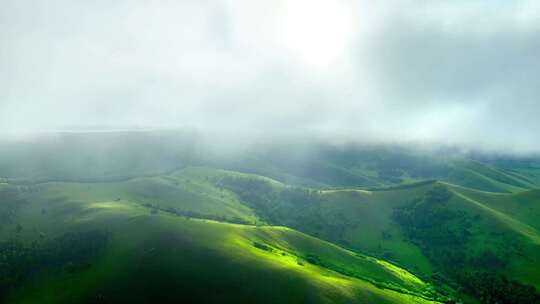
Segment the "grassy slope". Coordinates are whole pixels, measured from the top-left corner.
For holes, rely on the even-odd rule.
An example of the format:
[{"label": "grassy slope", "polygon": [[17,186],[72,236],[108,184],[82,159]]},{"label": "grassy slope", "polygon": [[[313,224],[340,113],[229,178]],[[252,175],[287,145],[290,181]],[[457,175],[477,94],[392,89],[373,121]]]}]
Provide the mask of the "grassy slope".
[{"label": "grassy slope", "polygon": [[[142,244],[154,238],[145,235],[147,227],[154,226],[164,234],[176,224],[180,230],[203,232],[206,228],[190,229],[194,225],[218,227],[212,233],[189,236],[201,243],[214,238],[222,232],[241,241],[233,243],[195,244],[217,254],[206,258],[219,260],[216,265],[237,261],[234,267],[258,264],[251,259],[280,264],[291,272],[283,277],[298,276],[298,280],[309,286],[312,279],[327,287],[329,294],[336,292],[341,296],[352,293],[336,282],[346,282],[355,295],[365,288],[354,284],[374,287],[368,281],[418,293],[429,291],[428,287],[414,284],[415,279],[403,281],[388,275],[391,265],[359,255],[288,229],[219,224],[209,221],[187,221],[160,211],[158,216],[148,216],[149,210],[141,205],[148,202],[161,206],[227,217],[237,216],[251,223],[264,222],[235,193],[215,187],[215,181],[224,176],[231,176],[266,181],[276,189],[288,188],[285,184],[260,176],[207,168],[187,168],[168,175],[133,179],[121,182],[101,183],[48,183],[27,189],[27,196],[32,203],[21,210],[18,221],[24,226],[21,236],[27,239],[35,238],[38,231],[50,237],[60,234],[79,225],[96,225],[115,230],[116,218],[140,216],[118,228],[116,244],[122,244],[105,259],[111,265],[126,257],[126,247],[134,246],[132,250],[144,251]],[[367,190],[341,188],[319,191],[320,199],[308,210],[300,210],[306,215],[317,219],[312,226],[308,225],[296,228],[315,236],[390,260],[426,277],[433,273],[434,267],[417,246],[407,241],[400,228],[392,219],[393,209],[425,194],[436,183],[428,182],[413,185]],[[487,249],[496,251],[503,247],[512,248],[506,275],[540,288],[538,264],[540,260],[538,241],[540,191],[530,191],[517,194],[505,194],[480,191],[444,183],[455,194],[450,201],[451,208],[465,212],[475,219],[471,230],[473,236],[467,251],[475,254]],[[301,260],[309,254],[315,254],[324,261],[324,266],[356,274],[354,279],[304,262],[304,266],[297,265],[298,256]],[[273,248],[275,252],[271,253],[252,247],[252,241],[259,241]],[[129,273],[128,265],[143,263],[134,256],[119,273]],[[4,238],[13,234],[15,229],[13,224],[10,228],[0,230],[0,237]],[[323,279],[328,277],[328,272],[340,280],[331,284]],[[103,265],[101,280],[113,275]],[[249,252],[244,261],[237,252],[242,250]],[[318,269],[321,278],[315,280],[316,276],[308,269]],[[159,244],[155,244],[156,252],[168,252]],[[129,231],[137,231],[141,234],[131,240]],[[193,269],[193,275],[206,273],[204,269]],[[225,280],[240,284],[233,275]],[[336,223],[342,223],[343,230],[335,229]],[[305,295],[314,285],[298,293]],[[44,290],[37,288],[35,294],[41,296]],[[178,252],[183,245],[169,250]],[[316,295],[322,299],[331,297],[327,295]],[[40,215],[44,208],[47,215]],[[223,268],[220,273],[231,271]],[[293,298],[301,296],[288,294]],[[169,274],[174,282],[174,274]],[[37,286],[45,286],[41,281]]]},{"label": "grassy slope", "polygon": [[[504,270],[509,277],[540,288],[540,270],[537,266],[540,262],[540,191],[534,190],[511,194],[498,193],[476,190],[446,183],[432,182],[419,182],[421,183],[368,190],[342,188],[320,191],[321,200],[313,203],[311,208],[296,210],[317,220],[308,225],[300,227],[294,225],[294,220],[287,224],[310,234],[364,252],[391,260],[419,274],[430,276],[434,270],[432,263],[424,256],[418,246],[407,241],[398,225],[392,218],[393,210],[423,195],[436,184],[444,185],[455,194],[450,201],[450,208],[467,214],[475,220],[471,223],[472,239],[467,249],[471,255],[477,255],[486,250],[497,252],[506,247],[513,248],[506,251],[510,262],[508,269]],[[477,164],[472,164],[475,170],[491,177],[492,184],[506,185],[504,189],[508,191],[515,191],[519,181],[504,180],[509,176],[503,172]],[[277,188],[283,188],[288,186],[270,180]],[[254,175],[240,175],[245,178],[261,178]],[[229,171],[218,171],[222,174],[236,174]],[[341,223],[342,230],[332,228]]]},{"label": "grassy slope", "polygon": [[[425,182],[406,186],[399,186],[367,190],[342,188],[318,191],[321,199],[299,209],[294,207],[294,201],[288,205],[281,202],[275,202],[275,208],[284,210],[275,213],[282,216],[281,221],[287,225],[327,240],[341,244],[359,251],[389,259],[419,274],[430,276],[434,270],[432,263],[427,259],[417,245],[406,240],[399,226],[392,218],[394,208],[402,206],[414,199],[421,197],[435,185],[442,185],[449,188],[454,194],[448,204],[448,208],[467,214],[471,219],[471,241],[467,244],[466,249],[469,258],[477,257],[487,250],[499,254],[509,261],[509,266],[502,271],[510,277],[540,288],[540,270],[537,266],[540,262],[539,230],[540,198],[540,191],[531,191],[514,194],[506,194],[474,190],[446,183]],[[257,178],[256,176],[244,175],[244,178]]]},{"label": "grassy slope", "polygon": [[[41,185],[37,190],[26,192],[25,197],[29,201],[19,212],[15,221],[24,227],[17,235],[12,225],[3,225],[0,238],[5,239],[14,235],[27,241],[38,239],[40,233],[49,238],[74,230],[106,229],[112,234],[111,244],[103,255],[88,269],[71,274],[60,271],[46,273],[25,284],[12,300],[17,303],[62,303],[99,301],[107,303],[124,302],[173,301],[177,300],[276,303],[291,302],[303,303],[307,302],[424,303],[422,298],[394,291],[401,290],[416,294],[430,293],[430,286],[411,274],[389,263],[353,253],[342,248],[287,228],[236,225],[203,220],[189,220],[163,212],[153,215],[139,203],[140,196],[132,194],[143,185],[145,180],[138,179],[126,182],[107,184],[54,183]],[[233,211],[249,218],[254,216],[241,206],[229,209],[233,199],[222,205],[224,215]],[[304,259],[307,254],[315,255],[325,262],[325,267],[310,264]],[[346,276],[328,269],[334,267],[353,273],[355,277]],[[272,252],[253,247],[254,240],[272,248]],[[162,182],[162,178],[146,180],[151,184]],[[195,184],[198,170],[189,174]],[[169,193],[165,191],[165,198],[159,202],[174,203],[166,199]],[[210,210],[217,212],[219,205],[211,205]],[[171,178],[177,180],[184,174],[180,172]],[[392,288],[378,288],[370,282]],[[183,205],[185,201],[179,200],[177,205]],[[120,195],[121,201],[115,201]]]},{"label": "grassy slope", "polygon": [[518,192],[538,187],[538,184],[518,174],[514,174],[502,168],[497,168],[491,165],[485,164],[475,161],[467,160],[469,161],[459,161],[455,163],[451,172],[448,178],[443,178],[443,180],[455,183],[459,185],[474,189],[496,192]]},{"label": "grassy slope", "polygon": [[[197,180],[197,171],[188,169],[187,171],[180,171],[172,175],[129,179],[121,182],[97,183],[68,183],[58,182],[41,184],[28,188],[33,201],[40,202],[39,210],[32,210],[36,212],[45,209],[45,211],[58,205],[62,208],[81,208],[82,204],[73,204],[73,202],[80,203],[89,203],[84,208],[100,202],[107,202],[112,205],[124,206],[123,202],[141,205],[146,204],[156,205],[163,208],[174,207],[183,211],[194,211],[206,215],[215,215],[227,217],[239,217],[249,222],[255,222],[257,219],[252,210],[242,204],[234,197],[211,186],[201,178]],[[21,185],[22,189],[27,188]]]},{"label": "grassy slope", "polygon": [[392,185],[404,182],[414,182],[429,179],[441,180],[480,190],[503,192],[517,192],[540,187],[539,177],[540,170],[534,170],[538,165],[538,160],[532,160],[525,165],[516,166],[515,162],[490,161],[489,159],[478,160],[473,156],[442,150],[425,151],[395,146],[345,146],[340,148],[327,145],[302,147],[302,144],[292,143],[283,147],[278,145],[269,147],[265,150],[255,153],[245,160],[237,161],[233,164],[215,164],[233,170],[257,174],[271,177],[289,184],[312,187],[358,186],[367,187],[378,187]]},{"label": "grassy slope", "polygon": [[[496,252],[505,247],[513,247],[509,252],[510,265],[505,271],[510,277],[540,288],[540,270],[537,266],[540,262],[540,192],[536,190],[515,194],[503,194],[478,191],[461,187],[449,186],[454,195],[449,204],[450,208],[464,212],[475,219],[472,224],[472,240],[467,250],[472,254],[477,254],[486,249]],[[423,193],[430,185],[425,185],[413,189],[391,190],[367,193],[352,190],[329,194],[325,194],[328,202],[325,207],[327,213],[340,212],[353,219],[357,218],[351,228],[346,231],[344,238],[356,247],[377,255],[387,256],[408,268],[427,275],[431,273],[430,264],[415,245],[405,242],[398,226],[391,219],[392,209]]]},{"label": "grassy slope", "polygon": [[517,172],[467,159],[447,160],[439,160],[432,156],[426,156],[430,160],[436,163],[435,169],[431,168],[427,169],[423,168],[420,161],[410,167],[400,168],[398,162],[392,176],[384,176],[384,170],[375,166],[371,160],[350,165],[335,163],[333,159],[304,164],[303,167],[294,169],[294,164],[283,164],[276,166],[271,166],[272,160],[267,163],[260,160],[255,160],[245,164],[233,166],[226,166],[232,169],[271,177],[289,184],[302,186],[322,188],[340,186],[382,187],[402,183],[415,182],[432,179],[446,181],[470,188],[487,191],[513,193],[536,188],[540,183],[537,179],[538,171],[528,171],[530,176],[526,178],[524,169]]},{"label": "grassy slope", "polygon": [[[395,191],[376,191],[368,192],[353,190],[346,190],[323,192],[323,200],[318,207],[325,212],[323,216],[334,218],[344,217],[349,224],[345,229],[342,237],[351,247],[364,252],[369,252],[381,256],[385,256],[403,265],[407,265],[421,273],[429,274],[433,271],[430,262],[423,256],[418,248],[412,244],[405,241],[399,228],[391,219],[393,209],[424,193],[429,185]],[[332,237],[321,230],[320,235],[326,238]]]},{"label": "grassy slope", "polygon": [[536,266],[540,264],[540,226],[539,222],[540,206],[540,192],[535,190],[514,194],[501,194],[477,191],[460,187],[450,186],[452,190],[461,201],[462,208],[472,210],[486,219],[476,228],[479,236],[477,242],[479,244],[488,244],[493,243],[493,235],[497,235],[502,240],[508,241],[496,245],[514,248],[511,257],[507,260],[511,263],[506,271],[509,276],[540,288],[540,269]]},{"label": "grassy slope", "polygon": [[7,178],[11,182],[23,183],[41,181],[116,181],[128,178],[164,174],[185,166],[204,165],[267,176],[290,184],[314,187],[347,186],[377,187],[429,179],[441,180],[480,190],[503,192],[516,192],[540,186],[540,163],[539,159],[523,160],[476,160],[471,156],[445,150],[424,151],[406,147],[386,145],[346,146],[340,147],[307,141],[276,142],[270,141],[244,153],[227,155],[227,151],[211,148],[198,141],[196,135],[185,132],[164,130],[144,132],[91,132],[50,134],[38,138],[0,142],[0,181]]}]

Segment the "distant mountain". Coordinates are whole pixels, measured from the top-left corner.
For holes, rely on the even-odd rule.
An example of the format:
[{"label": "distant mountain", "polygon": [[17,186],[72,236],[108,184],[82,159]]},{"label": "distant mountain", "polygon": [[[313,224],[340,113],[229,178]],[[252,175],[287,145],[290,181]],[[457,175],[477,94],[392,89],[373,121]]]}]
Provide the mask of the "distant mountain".
[{"label": "distant mountain", "polygon": [[245,176],[241,174],[205,169],[193,168],[166,175],[149,178],[137,178],[121,182],[90,183],[56,182],[25,186],[6,184],[0,185],[1,214],[3,219],[0,229],[0,255],[2,264],[0,286],[4,301],[11,303],[119,303],[181,302],[266,303],[342,303],[357,302],[380,303],[427,303],[448,298],[427,282],[400,267],[380,259],[349,250],[283,226],[269,226],[230,192],[214,185],[222,176]]},{"label": "distant mountain", "polygon": [[314,141],[274,140],[270,139],[249,145],[232,143],[213,144],[207,139],[193,132],[169,131],[138,131],[54,133],[31,139],[12,141],[3,141],[0,145],[0,178],[8,178],[13,182],[30,182],[54,180],[63,181],[96,181],[119,180],[132,177],[162,174],[187,166],[206,166],[262,175],[293,185],[313,187],[379,187],[426,180],[439,180],[475,189],[494,192],[517,192],[540,187],[540,158],[492,155],[475,153],[463,153],[455,149],[439,147],[421,147],[392,145],[354,144],[337,146]]},{"label": "distant mountain", "polygon": [[11,141],[0,146],[0,295],[9,303],[67,303],[169,302],[342,303],[539,303],[540,279],[540,161],[532,157],[508,157],[462,152],[449,149],[375,145],[334,146],[305,141],[265,143],[234,151],[211,148],[193,134],[169,132],[68,133],[26,141]]}]

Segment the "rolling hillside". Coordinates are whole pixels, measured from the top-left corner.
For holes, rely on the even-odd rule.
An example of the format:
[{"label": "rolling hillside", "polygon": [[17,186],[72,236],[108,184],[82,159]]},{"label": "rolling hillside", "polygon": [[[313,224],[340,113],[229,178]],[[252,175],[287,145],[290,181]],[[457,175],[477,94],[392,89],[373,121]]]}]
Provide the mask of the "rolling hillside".
[{"label": "rolling hillside", "polygon": [[540,187],[540,158],[516,159],[512,157],[494,157],[481,154],[466,153],[450,148],[432,148],[409,146],[368,144],[364,145],[333,145],[313,140],[293,140],[263,141],[253,145],[234,147],[210,143],[192,133],[175,130],[163,131],[52,133],[42,137],[14,140],[1,140],[0,145],[0,178],[19,184],[50,181],[101,182],[119,181],[139,177],[164,175],[185,167],[204,166],[264,176],[292,185],[314,188],[343,187],[383,187],[427,180],[439,180],[479,190],[497,192],[519,192]]},{"label": "rolling hillside", "polygon": [[[533,158],[525,160],[490,158],[444,150],[431,151],[387,146],[351,147],[318,146],[312,143],[297,143],[269,146],[265,144],[239,155],[208,153],[193,137],[169,133],[143,133],[139,134],[69,134],[40,141],[51,153],[38,156],[33,150],[35,142],[0,145],[0,266],[0,293],[11,303],[31,303],[41,298],[46,303],[113,303],[128,301],[144,303],[154,299],[169,302],[183,300],[221,302],[423,303],[427,301],[461,301],[465,303],[537,303],[540,298],[540,222],[539,161]],[[275,294],[276,287],[287,292]]]},{"label": "rolling hillside", "polygon": [[[277,190],[267,186],[256,177],[227,177],[218,183],[233,192],[265,220],[271,223],[285,225],[360,252],[365,252],[394,262],[430,280],[458,288],[463,287],[471,293],[478,289],[477,285],[465,286],[466,282],[489,281],[496,283],[500,275],[513,284],[511,289],[529,294],[527,285],[539,288],[540,242],[537,217],[540,210],[540,194],[537,190],[511,194],[497,193],[475,190],[442,182],[429,181],[390,187],[366,189],[349,189],[345,188],[322,190],[284,186]],[[489,277],[477,277],[480,273]]]},{"label": "rolling hillside", "polygon": [[[186,204],[198,198],[181,192],[181,183],[168,192],[172,180],[182,181],[189,174],[190,180],[182,183],[198,183],[197,178],[207,169],[196,169],[167,176],[113,183],[46,183],[29,187],[2,185],[2,198],[17,204],[3,203],[5,220],[1,226],[2,263],[9,268],[3,272],[2,287],[10,303],[34,303],[38,298],[41,303],[102,303],[194,300],[201,301],[279,303],[288,302],[339,303],[427,303],[431,299],[444,299],[430,284],[393,264],[354,252],[285,227],[242,225],[197,218],[165,209],[169,207],[183,208],[200,217],[236,216],[247,221],[257,220],[251,210],[226,195],[206,204]],[[211,198],[214,190],[200,183],[197,192]],[[175,206],[169,198],[172,192],[180,197]],[[146,191],[156,191],[164,196],[148,196]],[[152,205],[144,205],[151,199]]]}]

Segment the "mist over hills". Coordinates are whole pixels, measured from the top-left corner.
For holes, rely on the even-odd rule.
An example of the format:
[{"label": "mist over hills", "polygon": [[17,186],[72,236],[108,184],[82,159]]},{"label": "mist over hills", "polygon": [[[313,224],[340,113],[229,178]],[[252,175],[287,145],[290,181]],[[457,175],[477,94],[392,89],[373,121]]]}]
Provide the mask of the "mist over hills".
[{"label": "mist over hills", "polygon": [[2,142],[0,163],[4,177],[15,181],[19,179],[42,180],[111,180],[146,175],[152,175],[164,173],[187,166],[204,165],[266,175],[281,181],[299,185],[320,186],[339,186],[376,187],[431,179],[441,180],[487,191],[510,192],[537,187],[539,157],[469,151],[456,148],[432,145],[410,145],[366,143],[331,143],[318,139],[272,138],[249,142],[224,142],[212,141],[197,133],[174,130],[163,131],[136,131],[53,133],[31,138]]},{"label": "mist over hills", "polygon": [[529,0],[379,1],[357,0],[55,0],[1,0],[0,5],[0,303],[80,304],[127,303],[187,303],[540,304],[540,85],[540,1]]},{"label": "mist over hills", "polygon": [[[4,301],[19,303],[31,302],[38,298],[47,303],[114,302],[127,300],[138,303],[154,301],[257,302],[278,303],[283,301],[325,303],[346,303],[350,301],[373,303],[482,302],[537,303],[540,254],[539,200],[540,164],[537,158],[468,153],[452,148],[391,145],[330,144],[312,140],[262,142],[242,149],[222,150],[191,133],[170,130],[146,132],[84,132],[51,134],[31,139],[4,142],[0,150],[0,217],[0,247],[3,269],[0,273]],[[154,283],[143,288],[143,277],[153,277]],[[288,291],[278,296],[270,292],[278,287]],[[134,293],[130,291],[134,286],[142,286]]]}]

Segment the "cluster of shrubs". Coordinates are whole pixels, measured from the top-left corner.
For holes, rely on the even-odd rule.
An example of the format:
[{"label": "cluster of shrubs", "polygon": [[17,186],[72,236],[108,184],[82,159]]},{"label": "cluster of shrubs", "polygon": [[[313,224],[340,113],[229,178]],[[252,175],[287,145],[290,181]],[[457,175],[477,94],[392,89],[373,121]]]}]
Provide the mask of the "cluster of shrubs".
[{"label": "cluster of shrubs", "polygon": [[217,187],[226,189],[235,193],[243,202],[247,204],[261,217],[267,221],[271,222],[275,222],[276,220],[272,214],[271,203],[277,199],[277,193],[269,183],[263,180],[251,178],[234,177],[230,176],[226,176],[215,183]]},{"label": "cluster of shrubs", "polygon": [[[471,255],[467,247],[472,235],[471,231],[472,223],[475,218],[463,212],[449,208],[448,204],[451,194],[444,186],[436,185],[422,197],[394,210],[393,217],[396,222],[400,224],[401,228],[408,239],[419,246],[428,259],[442,271],[432,278],[435,284],[441,285],[445,284],[453,286],[477,297],[481,303],[540,303],[537,293],[534,288],[505,278],[499,272],[506,267],[509,253],[507,248],[501,248],[497,251],[487,249],[475,255]],[[467,272],[462,269],[475,269],[483,271]]]},{"label": "cluster of shrubs", "polygon": [[436,185],[422,197],[394,210],[393,216],[394,220],[400,224],[406,236],[420,245],[426,245],[426,249],[437,246],[456,246],[460,247],[468,241],[470,237],[471,218],[463,212],[454,210],[448,208],[447,203],[452,194],[444,186]]},{"label": "cluster of shrubs", "polygon": [[266,245],[266,244],[255,241],[254,240],[253,245],[254,247],[265,251],[272,252],[273,250],[270,246]]},{"label": "cluster of shrubs", "polygon": [[73,273],[83,270],[90,266],[93,259],[106,247],[109,238],[107,233],[102,231],[91,231],[87,232],[70,232],[51,240],[44,242],[40,242],[24,243],[16,239],[0,242],[0,301],[23,282],[29,279],[34,275],[46,270],[61,270]]},{"label": "cluster of shrubs", "polygon": [[461,284],[464,291],[477,297],[481,303],[509,303],[532,304],[540,303],[540,295],[534,287],[523,284],[513,280],[511,280],[500,274],[483,271],[476,271],[472,272],[466,272],[456,273],[456,276]]},{"label": "cluster of shrubs", "polygon": [[290,187],[280,188],[274,187],[267,181],[261,179],[241,177],[226,176],[216,182],[217,187],[226,189],[236,194],[242,201],[248,205],[262,218],[267,222],[278,225],[292,224],[299,221],[291,221],[291,223],[285,222],[292,216],[307,212],[308,208],[321,200],[319,191],[298,187]]},{"label": "cluster of shrubs", "polygon": [[319,237],[337,242],[343,246],[350,247],[350,243],[346,242],[345,231],[355,226],[355,219],[339,210],[330,216],[327,214],[322,214],[323,210],[319,207],[323,201],[323,197],[319,190],[308,189],[300,187],[275,187],[266,180],[256,178],[228,176],[225,176],[215,182],[217,187],[228,190],[235,193],[240,199],[245,204],[252,208],[258,216],[271,225],[281,225],[296,229],[310,234]]}]

